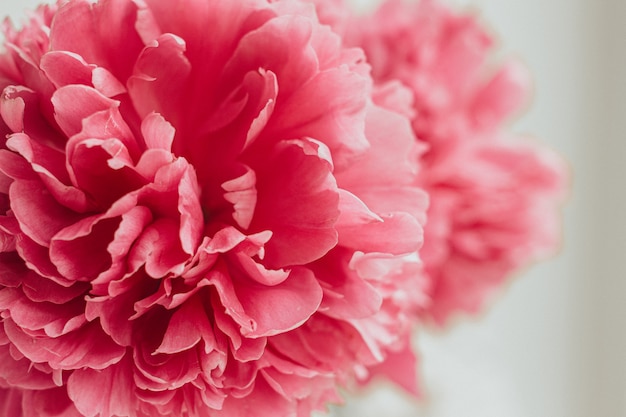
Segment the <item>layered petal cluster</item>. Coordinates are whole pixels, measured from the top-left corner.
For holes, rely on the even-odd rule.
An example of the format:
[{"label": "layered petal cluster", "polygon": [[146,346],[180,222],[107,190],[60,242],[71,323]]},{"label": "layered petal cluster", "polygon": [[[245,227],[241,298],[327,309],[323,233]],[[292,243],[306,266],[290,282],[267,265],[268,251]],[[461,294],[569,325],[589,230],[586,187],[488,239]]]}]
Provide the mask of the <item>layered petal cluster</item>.
[{"label": "layered petal cluster", "polygon": [[[340,37],[318,21],[313,5],[293,0],[269,2],[265,0],[66,0],[37,10],[21,31],[5,24],[5,50],[0,56],[1,119],[0,166],[0,417],[305,416],[337,398],[336,387],[377,371],[376,366],[389,358],[412,357],[407,347],[411,316],[424,302],[417,252],[422,242],[427,197],[418,184],[418,155],[423,152],[405,115],[407,91],[397,84],[374,87],[361,50],[344,48]],[[396,366],[390,374],[413,390],[411,369]]]},{"label": "layered petal cluster", "polygon": [[[564,195],[565,171],[563,162],[546,149],[507,132],[505,124],[523,105],[529,89],[528,75],[517,62],[509,60],[493,68],[494,41],[473,15],[455,11],[438,1],[424,0],[413,2],[402,0],[388,0],[373,14],[361,17],[328,18],[327,22],[344,35],[348,44],[360,46],[365,50],[375,81],[383,84],[397,79],[411,90],[413,102],[412,126],[417,137],[428,144],[428,151],[421,156],[422,169],[418,181],[429,193],[431,204],[428,210],[424,247],[421,253],[429,285],[430,305],[423,316],[442,324],[454,312],[476,312],[511,273],[530,262],[553,252],[559,243],[559,209]],[[334,2],[324,1],[322,8],[331,11]]]}]

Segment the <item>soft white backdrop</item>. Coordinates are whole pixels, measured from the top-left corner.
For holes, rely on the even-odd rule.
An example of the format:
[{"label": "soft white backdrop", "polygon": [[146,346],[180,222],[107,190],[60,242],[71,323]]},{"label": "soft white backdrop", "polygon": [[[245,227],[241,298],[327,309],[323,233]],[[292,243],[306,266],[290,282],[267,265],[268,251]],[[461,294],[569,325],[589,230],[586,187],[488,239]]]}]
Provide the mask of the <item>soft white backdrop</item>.
[{"label": "soft white backdrop", "polygon": [[[521,272],[487,313],[477,319],[460,320],[444,332],[422,334],[416,340],[416,348],[422,353],[421,369],[425,398],[421,404],[386,386],[371,389],[364,395],[333,411],[336,416],[385,417],[555,417],[626,416],[626,197],[624,186],[626,169],[626,0],[442,0],[476,10],[496,35],[503,52],[518,55],[530,68],[535,80],[535,95],[529,111],[511,127],[516,131],[533,134],[564,155],[572,167],[573,183],[570,199],[566,208],[563,247],[559,257]],[[0,14],[13,16],[18,22],[26,9],[41,2],[36,0],[0,0]],[[357,9],[372,8],[379,0],[351,0]]]}]

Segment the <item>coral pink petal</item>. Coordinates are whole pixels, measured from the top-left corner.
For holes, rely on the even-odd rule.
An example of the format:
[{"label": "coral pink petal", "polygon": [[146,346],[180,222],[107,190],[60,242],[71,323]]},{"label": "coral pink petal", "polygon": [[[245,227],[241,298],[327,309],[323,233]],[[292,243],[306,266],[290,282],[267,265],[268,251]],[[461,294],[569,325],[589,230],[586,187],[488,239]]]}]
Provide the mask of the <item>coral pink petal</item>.
[{"label": "coral pink petal", "polygon": [[[79,133],[70,138],[66,146],[67,153],[71,155],[72,151],[79,143],[95,139],[100,139],[104,141],[115,140],[122,143],[131,157],[135,160],[140,153],[142,147],[138,142],[130,128],[124,119],[116,102],[115,105],[93,113],[83,118],[81,122],[82,128]],[[111,167],[117,166],[111,162]]]},{"label": "coral pink petal", "polygon": [[111,99],[99,92],[94,88],[82,85],[67,85],[56,90],[52,98],[52,103],[55,109],[55,119],[61,128],[68,137],[78,133],[82,130],[82,120],[91,115],[99,111],[118,106],[119,102]]},{"label": "coral pink petal", "polygon": [[20,181],[13,182],[10,189],[10,194],[13,212],[20,223],[22,231],[39,244],[43,246],[49,246],[54,235],[62,229],[72,224],[77,221],[79,217],[75,213],[60,205],[55,201],[49,193],[42,189],[41,184],[37,181]]},{"label": "coral pink petal", "polygon": [[[303,264],[313,261],[328,252],[337,242],[337,233],[334,226],[339,213],[337,207],[339,198],[328,162],[321,157],[319,147],[307,141],[294,141],[286,143],[280,148],[272,161],[268,161],[257,181],[258,199],[256,212],[250,230],[271,230],[273,234],[272,239],[267,243],[265,261],[272,268]],[[282,217],[276,217],[276,213],[281,213]],[[275,170],[279,165],[282,170]],[[289,172],[290,176],[283,173]]]},{"label": "coral pink petal", "polygon": [[216,344],[213,328],[201,303],[196,297],[193,301],[189,301],[182,305],[172,316],[169,323],[161,344],[154,353],[174,354],[190,349],[200,341],[204,341],[204,348],[206,352],[210,352],[215,348]]},{"label": "coral pink petal", "polygon": [[[70,181],[70,177],[65,168],[65,155],[57,149],[43,144],[22,133],[17,133],[10,136],[6,142],[7,148],[18,153],[27,161],[32,165],[33,171],[38,173],[42,181],[52,180],[58,183],[63,183],[66,189]],[[54,187],[49,192],[54,193]]]},{"label": "coral pink petal", "polygon": [[[137,6],[135,2],[123,0],[110,0],[98,3],[94,5],[87,1],[82,0],[72,2],[59,10],[56,15],[50,31],[50,42],[52,50],[67,51],[77,53],[89,63],[110,69],[122,79],[126,79],[132,73],[132,65],[143,45],[135,26],[137,19]],[[111,32],[110,27],[119,27],[115,34]],[[82,36],[75,36],[78,32]]]},{"label": "coral pink petal", "polygon": [[86,281],[94,279],[102,272],[109,268],[111,264],[111,257],[107,250],[108,244],[112,241],[121,219],[117,218],[109,219],[102,219],[87,218],[65,228],[55,235],[50,245],[50,259],[62,275],[71,280]]},{"label": "coral pink petal", "polygon": [[135,414],[135,391],[131,364],[128,358],[124,358],[121,362],[100,371],[92,369],[80,369],[75,371],[70,375],[67,385],[68,394],[81,414],[86,417],[105,416],[129,416]]},{"label": "coral pink petal", "polygon": [[81,299],[74,299],[67,303],[62,305],[44,302],[34,302],[23,296],[22,292],[16,289],[7,289],[0,290],[0,304],[2,308],[10,311],[11,319],[21,328],[33,334],[44,333],[48,336],[53,337],[58,337],[76,330],[86,323],[82,310],[84,306]]},{"label": "coral pink petal", "polygon": [[294,268],[287,279],[280,284],[268,287],[250,283],[235,285],[235,291],[246,313],[254,323],[251,330],[241,332],[248,337],[255,337],[268,336],[290,330],[300,325],[310,317],[319,307],[322,297],[322,289],[311,271],[301,268]]},{"label": "coral pink petal", "polygon": [[132,269],[137,270],[141,265],[145,265],[146,272],[151,276],[155,278],[161,278],[171,272],[182,270],[183,264],[189,256],[183,252],[178,235],[179,231],[179,226],[174,220],[166,219],[159,219],[146,228],[142,236],[138,239],[129,255],[129,263]]},{"label": "coral pink petal", "polygon": [[42,57],[40,66],[48,78],[54,84],[56,88],[71,84],[81,84],[94,87],[103,94],[108,97],[112,97],[126,92],[125,87],[107,70],[103,68],[88,64],[80,55],[65,51],[51,51]]},{"label": "coral pink petal", "polygon": [[[395,187],[413,182],[416,175],[415,159],[418,155],[418,147],[410,124],[407,119],[396,113],[378,106],[372,106],[367,113],[366,124],[367,137],[372,150],[364,156],[357,158],[337,173],[338,184],[342,187],[353,188],[365,183],[369,186],[380,185],[386,187]],[[366,183],[365,178],[369,179]]]},{"label": "coral pink petal", "polygon": [[384,214],[380,216],[383,221],[373,221],[359,224],[341,226],[340,233],[339,243],[343,246],[351,248],[362,248],[367,251],[397,254],[405,254],[413,252],[417,250],[421,247],[423,240],[423,230],[417,219],[409,214],[402,212],[390,214]]},{"label": "coral pink petal", "polygon": [[38,338],[34,339],[17,326],[12,320],[8,319],[3,323],[7,335],[11,341],[26,357],[35,362],[48,362],[53,368],[62,369],[77,369],[85,367],[90,367],[96,369],[104,369],[114,363],[118,362],[124,353],[124,349],[111,341],[102,331],[99,327],[93,324],[89,324],[74,332],[53,339],[45,338]]},{"label": "coral pink petal", "polygon": [[67,395],[65,387],[60,387],[41,391],[24,391],[23,404],[27,404],[24,417],[84,417],[76,408]]},{"label": "coral pink petal", "polygon": [[157,113],[152,113],[146,116],[142,122],[141,128],[146,146],[150,149],[160,149],[171,152],[175,134],[175,130],[173,126],[163,118],[163,116]]},{"label": "coral pink petal", "polygon": [[0,415],[5,416],[23,417],[22,400],[22,390],[15,388],[8,388],[0,387]]},{"label": "coral pink petal", "polygon": [[406,348],[398,352],[394,351],[389,352],[384,362],[376,365],[370,368],[372,376],[380,375],[385,377],[394,382],[405,390],[410,394],[416,397],[420,397],[420,390],[418,384],[418,380],[417,371],[418,367],[416,355],[411,349],[411,345],[407,341]]},{"label": "coral pink petal", "polygon": [[245,402],[233,401],[233,398],[227,398],[224,403],[222,411],[225,415],[236,417],[248,417],[255,414],[262,416],[276,415],[278,412],[281,416],[296,417],[296,405],[284,399],[283,397],[276,395],[276,393],[263,378],[258,378],[253,391],[247,396]]},{"label": "coral pink petal", "polygon": [[[22,389],[42,390],[52,388],[56,386],[50,373],[45,373],[33,368],[30,361],[24,358],[20,360],[16,360],[11,353],[9,345],[0,345],[0,371],[3,375],[2,380],[5,384]],[[4,414],[0,413],[0,415],[9,417],[10,416],[19,415],[18,413],[12,414]],[[0,393],[0,399],[3,397]],[[3,390],[0,387],[0,392]],[[0,411],[2,410],[0,405]]]},{"label": "coral pink petal", "polygon": [[320,264],[313,270],[320,281],[324,292],[324,296],[319,310],[328,316],[340,319],[351,319],[368,317],[379,311],[383,300],[380,293],[354,270],[348,270],[349,259],[349,252],[330,253],[329,258],[334,258],[332,262],[328,261]]},{"label": "coral pink petal", "polygon": [[221,187],[225,190],[224,199],[233,204],[233,218],[244,230],[249,227],[255,212],[257,199],[256,180],[256,176],[253,170],[248,167],[244,167],[245,171],[242,175],[238,177],[223,183]]},{"label": "coral pink petal", "polygon": [[315,139],[322,140],[332,151],[335,163],[342,166],[346,164],[348,159],[370,147],[368,141],[363,133],[365,118],[366,93],[368,89],[368,79],[343,67],[322,72],[317,75],[291,95],[282,105],[286,107],[297,105],[299,110],[295,112],[280,112],[276,110],[277,115],[272,120],[268,127],[269,131],[274,135],[293,137],[300,137],[304,134]]},{"label": "coral pink petal", "polygon": [[420,224],[424,225],[427,221],[426,211],[429,206],[430,198],[429,194],[423,190],[410,186],[385,187],[379,186],[373,186],[371,187],[358,187],[353,190],[358,193],[359,197],[369,208],[377,213],[389,213],[399,210],[411,214]]},{"label": "coral pink petal", "polygon": [[[241,73],[262,68],[271,70],[279,81],[281,94],[290,95],[300,86],[315,75],[319,69],[316,54],[309,44],[312,33],[312,21],[302,16],[281,16],[268,22],[257,29],[246,34],[240,41],[230,60],[224,69],[225,76],[236,80],[241,78]],[[261,49],[260,45],[268,45]]]},{"label": "coral pink petal", "polygon": [[81,297],[90,286],[86,283],[81,283],[75,282],[69,287],[62,286],[51,280],[45,278],[30,270],[22,275],[22,290],[27,298],[35,302],[48,302],[56,304],[64,304]]},{"label": "coral pink petal", "polygon": [[159,113],[170,122],[179,130],[180,126],[179,120],[181,116],[179,110],[184,104],[184,90],[191,68],[188,60],[185,56],[185,41],[179,37],[172,34],[164,34],[144,49],[138,59],[135,68],[135,74],[128,80],[128,89],[134,105],[141,117],[145,117],[153,112]]},{"label": "coral pink petal", "polygon": [[531,83],[528,71],[519,63],[515,61],[510,61],[500,68],[493,78],[477,93],[473,100],[471,107],[472,116],[479,128],[487,130],[491,128],[497,128],[508,118],[521,108],[523,104],[527,101]]},{"label": "coral pink petal", "polygon": [[289,275],[289,271],[280,269],[281,270],[269,270],[246,254],[240,253],[236,253],[235,257],[242,271],[246,274],[248,278],[252,279],[257,282],[269,286],[273,286],[281,283],[287,279]]},{"label": "coral pink petal", "polygon": [[15,132],[20,132],[24,130],[24,122],[25,98],[21,97],[23,95],[30,95],[35,93],[33,91],[25,87],[8,86],[3,92],[0,102],[0,113],[2,119],[11,130]]},{"label": "coral pink petal", "polygon": [[200,192],[195,172],[191,167],[187,167],[182,174],[178,184],[178,196],[177,206],[180,217],[180,227],[178,235],[183,251],[190,255],[194,254],[200,243],[204,227],[204,215],[200,203]]}]

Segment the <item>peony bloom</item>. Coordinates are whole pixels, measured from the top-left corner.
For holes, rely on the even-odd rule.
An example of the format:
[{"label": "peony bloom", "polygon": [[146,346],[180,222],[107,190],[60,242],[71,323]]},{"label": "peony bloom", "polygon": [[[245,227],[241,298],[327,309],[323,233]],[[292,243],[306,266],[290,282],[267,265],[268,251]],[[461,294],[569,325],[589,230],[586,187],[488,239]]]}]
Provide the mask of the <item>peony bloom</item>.
[{"label": "peony bloom", "polygon": [[[305,416],[337,398],[336,387],[367,376],[383,361],[401,357],[415,360],[407,347],[411,316],[424,302],[418,259],[426,201],[417,181],[419,145],[405,116],[407,91],[395,83],[374,88],[361,50],[344,48],[338,35],[319,23],[312,5],[297,1],[233,0],[67,0],[39,8],[21,31],[5,24],[5,51],[0,55],[1,115],[0,170],[0,316],[0,417]],[[414,390],[413,369],[396,365],[383,371]]]},{"label": "peony bloom", "polygon": [[[559,207],[563,198],[565,170],[561,160],[548,151],[505,132],[504,123],[524,104],[529,88],[527,73],[515,62],[509,60],[492,72],[488,64],[493,50],[493,41],[472,15],[455,12],[440,2],[431,0],[415,2],[388,0],[372,15],[344,20],[335,18],[327,20],[337,31],[344,32],[348,44],[360,46],[365,50],[375,81],[382,84],[397,79],[411,90],[413,102],[412,126],[417,137],[427,143],[428,151],[421,155],[418,183],[428,191],[431,200],[421,255],[429,288],[430,305],[422,315],[442,325],[455,311],[476,312],[511,273],[530,262],[553,252],[559,241]],[[329,9],[331,2],[319,0]]]}]

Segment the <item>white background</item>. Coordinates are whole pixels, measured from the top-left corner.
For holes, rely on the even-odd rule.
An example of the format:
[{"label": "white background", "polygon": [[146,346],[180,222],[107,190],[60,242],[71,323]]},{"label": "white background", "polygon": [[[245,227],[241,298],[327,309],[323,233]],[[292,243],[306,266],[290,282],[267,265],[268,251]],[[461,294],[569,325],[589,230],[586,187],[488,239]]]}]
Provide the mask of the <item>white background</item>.
[{"label": "white background", "polygon": [[[562,251],[556,259],[531,268],[518,276],[486,314],[479,318],[459,321],[444,332],[419,336],[416,347],[421,353],[421,371],[426,398],[418,403],[387,387],[371,389],[363,397],[350,399],[347,406],[334,410],[333,414],[344,417],[409,417],[626,417],[626,198],[624,181],[626,175],[626,0],[447,0],[458,5],[470,6],[477,10],[499,40],[502,51],[520,56],[532,71],[535,81],[535,97],[529,110],[512,128],[518,132],[531,133],[565,156],[571,166],[573,177],[571,196],[565,211],[565,228]],[[20,21],[24,9],[40,3],[33,0],[0,0],[0,15],[13,15]],[[371,8],[377,0],[352,0],[356,8]]]}]

